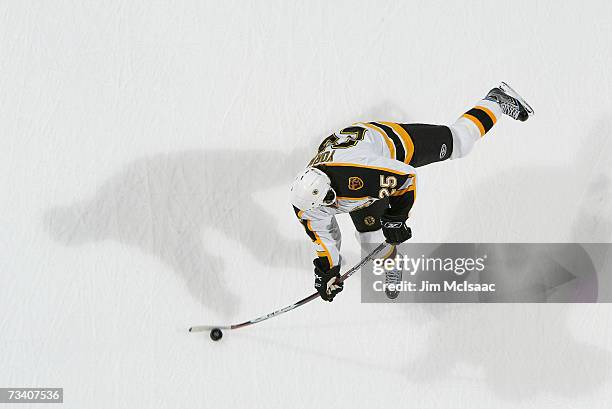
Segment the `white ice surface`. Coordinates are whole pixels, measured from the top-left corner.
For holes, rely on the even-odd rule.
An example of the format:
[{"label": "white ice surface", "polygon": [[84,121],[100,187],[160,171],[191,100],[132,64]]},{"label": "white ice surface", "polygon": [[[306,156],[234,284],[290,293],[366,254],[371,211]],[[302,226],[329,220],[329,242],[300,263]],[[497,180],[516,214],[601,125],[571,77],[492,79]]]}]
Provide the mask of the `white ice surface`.
[{"label": "white ice surface", "polygon": [[[501,80],[507,80],[533,104],[537,115],[525,124],[504,118],[467,159],[421,168],[419,193],[412,220],[415,241],[541,242],[612,241],[611,183],[612,123],[612,5],[606,1],[257,1],[6,1],[0,7],[0,386],[64,386],[66,408],[515,408],[605,408],[612,399],[612,307],[605,305],[360,305],[358,278],[354,278],[333,304],[317,302],[257,326],[227,334],[221,343],[212,343],[206,334],[187,334],[189,324],[243,321],[291,302],[311,292],[310,246],[287,201],[286,185],[312,155],[315,142],[335,128],[364,118],[449,124]],[[357,260],[358,250],[348,219],[341,217],[347,265]]]}]

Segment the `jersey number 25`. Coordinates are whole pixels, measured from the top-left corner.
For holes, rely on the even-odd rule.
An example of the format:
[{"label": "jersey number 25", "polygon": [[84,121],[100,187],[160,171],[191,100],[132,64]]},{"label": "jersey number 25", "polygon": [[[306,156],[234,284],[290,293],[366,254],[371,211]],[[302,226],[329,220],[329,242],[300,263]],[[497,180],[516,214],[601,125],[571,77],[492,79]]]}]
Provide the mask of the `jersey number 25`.
[{"label": "jersey number 25", "polygon": [[379,198],[387,197],[396,192],[397,180],[396,176],[390,176],[380,175],[380,186],[381,188],[379,192]]}]

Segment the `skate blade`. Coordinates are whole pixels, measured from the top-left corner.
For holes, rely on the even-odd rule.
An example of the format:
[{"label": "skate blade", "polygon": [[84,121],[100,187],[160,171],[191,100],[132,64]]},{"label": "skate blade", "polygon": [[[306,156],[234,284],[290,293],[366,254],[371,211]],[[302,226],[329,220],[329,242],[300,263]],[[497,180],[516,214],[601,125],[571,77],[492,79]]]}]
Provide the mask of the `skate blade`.
[{"label": "skate blade", "polygon": [[512,88],[506,83],[502,81],[499,87],[499,88],[506,93],[516,99],[521,103],[526,110],[528,114],[531,118],[535,113],[533,108]]}]

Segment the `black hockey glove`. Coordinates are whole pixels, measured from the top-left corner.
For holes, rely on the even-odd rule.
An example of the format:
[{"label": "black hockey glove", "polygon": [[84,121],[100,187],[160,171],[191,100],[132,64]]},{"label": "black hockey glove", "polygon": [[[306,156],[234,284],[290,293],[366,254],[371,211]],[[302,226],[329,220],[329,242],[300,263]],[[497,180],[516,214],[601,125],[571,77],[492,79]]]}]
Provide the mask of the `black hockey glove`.
[{"label": "black hockey glove", "polygon": [[315,282],[314,287],[320,295],[323,300],[331,302],[337,294],[343,290],[343,283],[336,283],[336,279],[340,277],[340,264],[330,269],[329,268],[329,264],[326,259],[318,258],[313,261],[314,266]]},{"label": "black hockey glove", "polygon": [[381,217],[382,230],[387,242],[391,244],[399,244],[411,238],[412,237],[411,230],[405,223],[405,217],[400,215],[401,216],[396,216],[385,213]]}]

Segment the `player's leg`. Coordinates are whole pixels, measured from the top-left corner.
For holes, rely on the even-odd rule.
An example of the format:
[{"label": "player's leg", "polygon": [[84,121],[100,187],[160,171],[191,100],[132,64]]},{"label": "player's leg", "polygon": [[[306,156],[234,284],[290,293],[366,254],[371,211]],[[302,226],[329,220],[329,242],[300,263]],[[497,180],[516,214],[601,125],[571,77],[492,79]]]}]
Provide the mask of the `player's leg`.
[{"label": "player's leg", "polygon": [[406,155],[405,159],[411,166],[418,167],[444,160],[465,157],[472,149],[474,144],[483,137],[497,122],[500,117],[504,114],[518,120],[525,121],[533,114],[533,110],[522,97],[506,84],[502,83],[499,87],[493,88],[484,99],[479,101],[475,106],[460,117],[454,124],[449,126],[422,124],[392,124],[405,136],[404,141]]},{"label": "player's leg", "polygon": [[495,125],[502,114],[508,115],[515,120],[525,121],[535,112],[519,94],[506,84],[502,82],[500,86],[492,89],[483,100],[479,101],[475,106],[460,117],[454,124],[449,127],[453,136],[453,152],[450,159],[460,158],[467,155],[472,149],[474,144],[483,137]]},{"label": "player's leg", "polygon": [[490,131],[502,114],[501,107],[496,103],[492,101],[483,99],[477,103],[474,107],[461,116],[455,123],[449,126],[453,139],[453,151],[450,159],[456,159],[466,156],[472,149],[475,143],[485,136],[488,131]]},{"label": "player's leg", "polygon": [[[364,252],[369,252],[372,248],[385,241],[380,220],[380,218],[389,205],[389,200],[386,198],[377,201],[367,207],[353,211],[349,213],[356,229],[356,235],[361,247]],[[385,271],[385,284],[398,284],[402,279],[401,270]],[[394,258],[397,254],[396,246],[392,246],[387,253],[382,255],[381,258]],[[388,298],[394,299],[398,296],[399,292],[386,289],[385,292]]]},{"label": "player's leg", "polygon": [[409,137],[412,145],[408,159],[411,166],[415,167],[419,167],[451,158],[454,144],[454,139],[449,127],[442,125],[420,124],[398,124],[405,130]]}]

